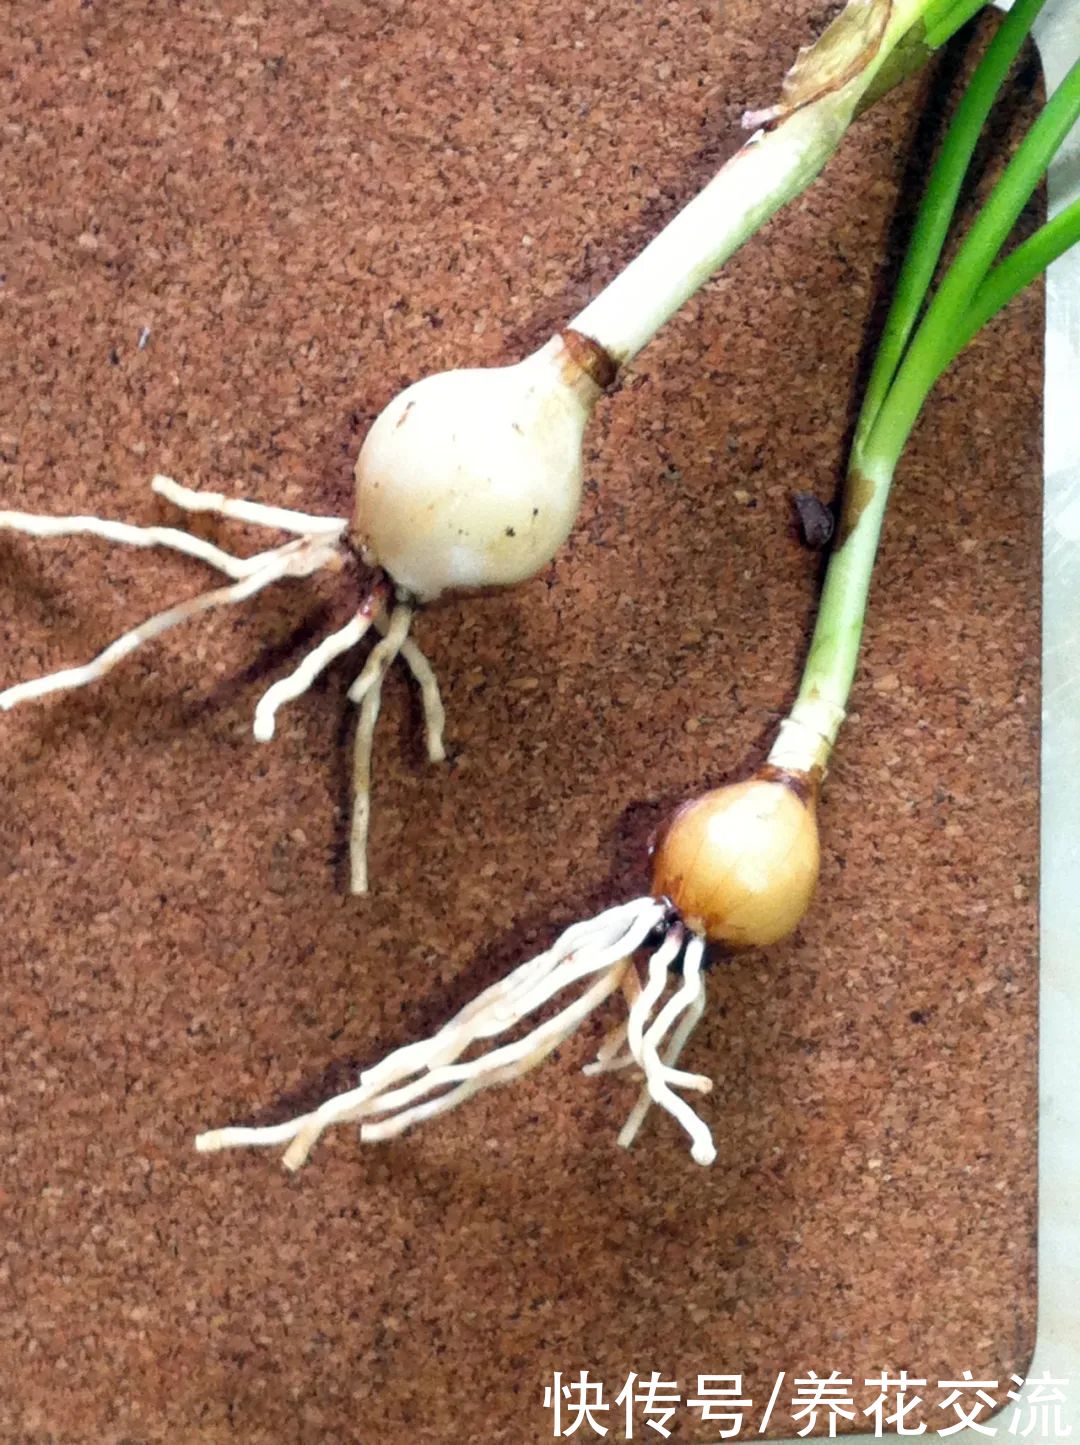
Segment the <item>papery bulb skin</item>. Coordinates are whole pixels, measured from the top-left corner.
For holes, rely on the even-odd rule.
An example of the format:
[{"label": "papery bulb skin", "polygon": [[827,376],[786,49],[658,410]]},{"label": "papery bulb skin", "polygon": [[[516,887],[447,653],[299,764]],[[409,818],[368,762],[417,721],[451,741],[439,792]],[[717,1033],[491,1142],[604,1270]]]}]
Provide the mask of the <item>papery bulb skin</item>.
[{"label": "papery bulb skin", "polygon": [[816,887],[821,860],[816,813],[816,779],[767,767],[751,778],[710,792],[678,809],[656,847],[653,863],[653,894],[671,900],[688,926],[711,941],[735,949],[767,946],[791,934],[805,915]]},{"label": "papery bulb skin", "polygon": [[397,584],[423,603],[449,591],[513,585],[534,575],[553,557],[574,524],[581,497],[583,432],[597,400],[615,374],[602,348],[575,333],[562,333],[520,364],[501,368],[456,370],[427,377],[406,389],[385,408],[367,434],[355,467],[356,488],[352,540],[369,564],[383,568]]}]

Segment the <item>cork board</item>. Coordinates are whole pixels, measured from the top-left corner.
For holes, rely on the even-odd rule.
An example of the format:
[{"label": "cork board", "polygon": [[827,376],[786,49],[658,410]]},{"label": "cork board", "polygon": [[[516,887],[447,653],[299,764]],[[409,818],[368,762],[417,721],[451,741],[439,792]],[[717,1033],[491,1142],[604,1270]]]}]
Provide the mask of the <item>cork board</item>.
[{"label": "cork board", "polygon": [[[899,205],[925,162],[921,81],[865,118],[819,186],[745,249],[652,345],[588,432],[586,504],[572,539],[542,579],[511,593],[432,608],[419,631],[445,682],[451,763],[423,764],[415,699],[392,677],[378,746],[371,898],[344,897],[349,668],[336,668],[260,748],[249,737],[254,701],[350,604],[332,582],[289,587],[141,653],[104,686],[3,717],[0,846],[4,923],[0,1068],[8,1149],[0,1189],[0,1437],[27,1442],[536,1441],[552,1436],[542,1390],[554,1371],[587,1371],[613,1395],[629,1373],[743,1372],[746,1392],[763,1403],[778,1371],[989,1376],[1024,1370],[1033,1335],[1041,297],[1023,298],[942,383],[910,449],[889,519],[852,715],[826,789],[821,899],[794,942],[718,967],[688,1065],[712,1073],[717,1166],[699,1171],[670,1120],[653,1121],[629,1156],[613,1147],[633,1089],[580,1076],[601,1025],[528,1080],[392,1145],[363,1153],[343,1130],[293,1179],[268,1154],[201,1159],[190,1148],[197,1128],[236,1120],[269,1121],[313,1104],[386,1050],[425,1032],[573,919],[644,888],[646,839],[671,805],[759,759],[796,683],[822,563],[793,527],[792,491],[834,492]],[[548,3],[85,4],[15,2],[0,46],[4,168],[0,493],[5,507],[166,520],[146,488],[153,471],[314,511],[345,512],[359,439],[394,391],[428,370],[516,359],[577,309],[738,145],[741,110],[768,102],[793,52],[827,17],[819,0],[703,7],[610,0],[575,15]],[[135,620],[205,584],[195,564],[79,543],[0,539],[3,682],[84,659]],[[999,126],[1005,142],[1032,112],[1032,71]],[[680,1411],[674,1439],[715,1434]]]}]

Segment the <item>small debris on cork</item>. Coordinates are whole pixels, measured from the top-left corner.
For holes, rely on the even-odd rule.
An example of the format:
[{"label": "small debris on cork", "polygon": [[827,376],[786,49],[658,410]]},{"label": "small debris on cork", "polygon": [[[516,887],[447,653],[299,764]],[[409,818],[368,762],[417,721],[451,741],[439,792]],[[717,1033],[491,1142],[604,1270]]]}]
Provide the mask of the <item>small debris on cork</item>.
[{"label": "small debris on cork", "polygon": [[833,535],[835,528],[835,520],[832,510],[813,493],[801,491],[793,494],[792,500],[796,512],[802,540],[807,547],[813,550],[821,550],[827,546]]}]

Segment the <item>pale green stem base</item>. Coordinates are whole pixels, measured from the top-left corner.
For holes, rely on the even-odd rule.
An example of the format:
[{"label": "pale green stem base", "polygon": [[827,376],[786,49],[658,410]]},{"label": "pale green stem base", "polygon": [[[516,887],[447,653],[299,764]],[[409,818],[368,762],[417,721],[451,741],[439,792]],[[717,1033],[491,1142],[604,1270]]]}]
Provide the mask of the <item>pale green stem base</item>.
[{"label": "pale green stem base", "polygon": [[830,561],[809,653],[795,704],[781,727],[767,762],[792,772],[823,773],[842,723],[856,669],[871,578],[896,461],[883,458],[848,477],[841,527],[841,539]]},{"label": "pale green stem base", "polygon": [[864,99],[870,94],[892,55],[938,0],[893,0],[884,33],[874,53],[851,78],[800,105],[771,128],[756,134],[655,238],[569,325],[599,343],[620,367],[626,364],[682,305],[774,213],[809,186],[838,147]]}]

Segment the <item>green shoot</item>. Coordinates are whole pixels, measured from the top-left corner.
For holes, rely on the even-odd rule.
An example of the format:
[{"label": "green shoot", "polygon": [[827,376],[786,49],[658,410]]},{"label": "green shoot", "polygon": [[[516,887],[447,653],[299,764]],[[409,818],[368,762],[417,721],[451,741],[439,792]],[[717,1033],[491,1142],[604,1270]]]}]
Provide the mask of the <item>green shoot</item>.
[{"label": "green shoot", "polygon": [[981,133],[996,98],[1045,0],[1020,0],[1000,26],[966,90],[944,140],[917,213],[908,248],[879,345],[860,416],[856,450],[860,451],[886,397],[917,321],[940,258],[964,180]]},{"label": "green shoot", "polygon": [[1028,201],[1043,178],[1055,154],[1080,115],[1080,61],[1069,72],[1030,129],[970,229],[940,285],[909,348],[862,450],[863,465],[881,470],[895,466],[930,389],[955,354],[957,336],[964,326],[968,309]]},{"label": "green shoot", "polygon": [[[1080,62],[1069,72],[1029,130],[967,234],[897,365],[897,338],[911,329],[921,298],[912,278],[929,276],[937,262],[945,234],[928,208],[911,244],[914,250],[929,245],[931,256],[913,256],[903,270],[908,282],[894,311],[886,358],[874,367],[875,377],[892,376],[882,396],[868,396],[851,461],[838,542],[829,564],[819,612],[797,700],[769,758],[785,768],[824,768],[843,718],[855,671],[875,557],[894,472],[931,387],[977,329],[1080,236],[1080,206],[1071,206],[1002,261],[997,259],[1017,220],[1080,114]],[[1007,41],[997,48],[990,69],[984,64],[975,77],[976,100],[966,100],[964,128],[954,131],[945,180],[937,171],[929,183],[934,194],[945,201],[964,178],[957,159],[974,150],[965,127],[984,110],[989,83],[1038,8],[1036,0],[1020,0]]]},{"label": "green shoot", "polygon": [[999,311],[1041,274],[1060,256],[1080,241],[1080,200],[1076,200],[1012,251],[1009,256],[990,271],[974,296],[961,329],[957,334],[950,362]]},{"label": "green shoot", "polygon": [[925,17],[925,42],[932,50],[941,47],[987,4],[987,0],[939,0],[938,4],[931,6]]}]

